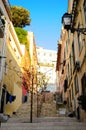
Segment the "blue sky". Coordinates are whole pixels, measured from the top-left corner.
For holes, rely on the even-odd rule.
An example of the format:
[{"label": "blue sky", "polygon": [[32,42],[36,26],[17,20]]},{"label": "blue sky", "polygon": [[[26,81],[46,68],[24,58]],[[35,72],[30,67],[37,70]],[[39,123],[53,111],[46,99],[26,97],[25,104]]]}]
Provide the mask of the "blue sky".
[{"label": "blue sky", "polygon": [[63,14],[67,11],[68,1],[69,0],[9,0],[10,4],[13,5],[21,6],[29,10],[30,11],[31,25],[26,28],[29,32],[30,31],[34,32],[35,40],[37,46],[41,46],[45,48],[46,49],[53,50],[57,50],[57,44],[60,37],[61,27],[62,27],[61,20]]}]

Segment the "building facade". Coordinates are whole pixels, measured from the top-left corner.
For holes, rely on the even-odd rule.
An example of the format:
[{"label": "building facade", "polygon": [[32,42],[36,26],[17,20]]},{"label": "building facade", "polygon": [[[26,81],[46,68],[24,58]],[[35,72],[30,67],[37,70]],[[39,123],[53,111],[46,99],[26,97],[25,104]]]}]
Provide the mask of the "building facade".
[{"label": "building facade", "polygon": [[[22,103],[22,97],[27,95],[26,94],[31,91],[30,90],[32,81],[32,65],[34,69],[33,75],[34,73],[34,86],[36,86],[36,71],[35,67],[37,63],[36,51],[36,47],[33,33],[28,33],[27,37],[28,41],[28,49],[30,50],[27,50],[25,45],[21,45],[16,34],[14,27],[11,20],[11,16],[10,5],[8,1],[6,0],[1,0],[0,3],[0,112],[1,114],[5,114],[10,116],[17,111]],[[24,94],[26,95],[23,95]]]},{"label": "building facade", "polygon": [[[1,1],[0,2],[0,21],[4,16],[5,23],[3,32],[3,36],[1,37],[0,38],[0,46],[1,44],[0,53],[0,57],[1,55],[0,62],[0,81],[1,85],[0,86],[0,112],[11,116],[13,113],[14,111],[15,113],[21,104],[22,102],[22,81],[21,77],[22,75],[21,64],[22,52],[20,48],[20,44],[18,38],[16,34],[12,23],[11,18],[10,6],[7,0],[3,0]],[[9,97],[11,97],[12,100],[9,101]],[[2,25],[0,28],[1,29],[2,29]],[[0,33],[2,33],[1,31],[0,29]]]},{"label": "building facade", "polygon": [[[63,102],[66,104],[67,108],[67,112],[70,112],[74,115],[72,116],[76,116],[77,119],[81,120],[85,120],[86,118],[86,92],[85,94],[86,86],[86,35],[83,33],[81,33],[78,31],[71,32],[70,30],[68,31],[67,32],[64,28],[64,32],[63,34],[63,30],[61,34],[66,38],[64,39],[63,40],[61,36],[61,39],[62,43],[63,44],[59,45],[58,55],[59,55],[57,62],[57,70],[61,73],[60,77],[63,77],[63,85],[61,87],[61,80],[62,78],[60,78],[59,83],[59,85],[63,99]],[[86,1],[84,0],[69,0],[68,7],[68,13],[71,14],[72,14],[72,24],[74,28],[86,28]],[[63,55],[62,57],[62,53],[64,53]]]},{"label": "building facade", "polygon": [[43,47],[37,47],[37,51],[38,63],[39,66],[38,71],[44,74],[46,78],[47,87],[48,86],[49,86],[51,91],[54,91],[52,90],[56,91],[56,66],[57,52],[53,50],[44,49]]}]

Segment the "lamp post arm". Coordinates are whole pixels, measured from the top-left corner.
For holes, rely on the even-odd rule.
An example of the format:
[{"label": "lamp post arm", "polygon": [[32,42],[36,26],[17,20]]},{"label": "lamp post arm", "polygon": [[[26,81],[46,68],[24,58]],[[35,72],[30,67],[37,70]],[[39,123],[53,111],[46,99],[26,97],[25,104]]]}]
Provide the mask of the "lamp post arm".
[{"label": "lamp post arm", "polygon": [[72,33],[73,32],[76,31],[85,35],[86,35],[86,28],[75,28],[71,27],[70,29]]}]

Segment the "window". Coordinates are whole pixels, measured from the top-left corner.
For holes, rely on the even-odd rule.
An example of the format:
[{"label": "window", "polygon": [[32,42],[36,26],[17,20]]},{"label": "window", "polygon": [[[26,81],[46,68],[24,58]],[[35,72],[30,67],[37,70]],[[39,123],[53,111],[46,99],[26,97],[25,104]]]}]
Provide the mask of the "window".
[{"label": "window", "polygon": [[79,91],[79,87],[78,80],[77,74],[74,79],[75,89],[75,93],[76,95]]},{"label": "window", "polygon": [[46,56],[46,53],[44,51],[44,56]]},{"label": "window", "polygon": [[70,79],[72,76],[72,56],[70,54]]},{"label": "window", "polygon": [[68,75],[70,81],[70,67],[68,62]]},{"label": "window", "polygon": [[0,60],[0,72],[1,70],[1,66],[2,68],[1,63],[1,57]]},{"label": "window", "polygon": [[71,97],[71,90],[69,90],[69,99],[70,107],[72,107],[72,103],[71,100],[72,102]]},{"label": "window", "polygon": [[81,52],[82,48],[82,47],[81,44],[82,46],[81,41],[81,36],[79,32],[78,35],[78,41],[79,53]]},{"label": "window", "polygon": [[72,98],[73,99],[74,99],[74,95],[73,84],[71,86]]},{"label": "window", "polygon": [[[80,32],[77,33],[78,38],[78,42],[79,52],[80,53],[82,49],[82,42],[81,44],[82,40]],[[78,28],[80,28],[80,22],[78,25]]]},{"label": "window", "polygon": [[3,15],[3,12],[1,8],[0,9],[0,16]]},{"label": "window", "polygon": [[66,78],[64,81],[64,92],[66,92],[68,87],[68,80]]},{"label": "window", "polygon": [[68,53],[68,45],[66,41],[66,53]]},{"label": "window", "polygon": [[86,96],[86,74],[85,72],[81,80],[82,88],[82,94]]},{"label": "window", "polygon": [[84,8],[84,12],[85,18],[85,24],[86,22],[86,0],[84,0],[84,6],[83,4]]},{"label": "window", "polygon": [[70,42],[70,31],[68,31],[68,45]]},{"label": "window", "polygon": [[38,52],[38,55],[40,55],[40,52]]},{"label": "window", "polygon": [[73,61],[73,65],[75,65],[75,55],[74,46],[74,42],[73,40],[72,47],[72,51]]},{"label": "window", "polygon": [[5,74],[7,74],[7,69],[8,71],[7,67],[8,69],[7,64],[5,61],[5,67],[4,65],[5,69]]},{"label": "window", "polygon": [[49,56],[52,57],[52,53],[50,53]]},{"label": "window", "polygon": [[66,59],[66,52],[64,50],[64,59]]}]

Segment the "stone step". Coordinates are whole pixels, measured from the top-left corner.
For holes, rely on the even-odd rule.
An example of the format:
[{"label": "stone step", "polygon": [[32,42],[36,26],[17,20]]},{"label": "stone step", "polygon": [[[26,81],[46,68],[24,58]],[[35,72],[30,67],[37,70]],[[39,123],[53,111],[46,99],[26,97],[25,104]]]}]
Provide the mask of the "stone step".
[{"label": "stone step", "polygon": [[58,125],[59,126],[63,126],[61,125],[66,126],[72,126],[70,125],[77,126],[85,126],[86,128],[86,123],[78,122],[52,122],[54,121],[48,122],[49,121],[45,122],[41,121],[42,122],[38,121],[40,122],[36,121],[33,121],[31,124],[28,120],[27,122],[20,122],[12,123],[14,122],[1,123],[2,126],[7,126],[8,125],[9,126],[14,125],[18,123],[19,124],[25,124],[25,123],[30,125],[34,124],[35,125],[40,125],[40,126],[44,124],[47,125],[53,125],[53,124],[57,126]]},{"label": "stone step", "polygon": [[85,125],[83,124],[79,124],[75,125],[74,123],[74,125],[72,124],[68,125],[64,123],[63,124],[59,124],[55,122],[46,122],[48,123],[43,122],[41,123],[15,123],[17,124],[13,123],[6,123],[2,124],[0,130],[86,130],[86,123]]},{"label": "stone step", "polygon": [[[47,101],[42,104],[41,112],[39,108],[39,116],[43,117],[42,116],[44,117],[45,116],[57,116],[56,105],[53,101],[53,97],[51,101],[49,97],[49,102]],[[27,102],[21,105],[21,106],[17,112],[16,115],[18,117],[24,117],[22,116],[27,117],[27,115],[30,115],[30,104],[31,106],[30,101],[30,97],[29,97]],[[33,106],[33,115],[34,117],[37,116],[37,101],[35,96],[34,95]],[[15,118],[15,115],[14,116]]]},{"label": "stone step", "polygon": [[21,118],[10,118],[7,123],[1,123],[1,127],[0,130],[86,130],[86,122],[80,122],[75,119],[76,118],[62,117],[47,117],[33,118],[32,123],[30,123],[30,119],[29,118],[25,118],[23,117]]},{"label": "stone step", "polygon": [[[62,117],[63,118],[59,117],[43,117],[45,118],[41,117],[43,118],[39,117],[41,118],[33,117],[33,123],[36,122],[34,123],[39,123],[46,122],[44,123],[49,122],[63,123],[75,123],[73,124],[77,123],[75,124],[80,124],[83,122],[76,121],[78,120],[74,118]],[[20,122],[21,123],[26,122],[27,123],[28,121],[28,124],[30,120],[29,116],[25,117],[22,117],[18,118],[20,117],[16,118],[9,118],[8,122],[7,120],[8,123],[13,122],[13,123],[16,122]],[[86,124],[86,122],[84,122],[82,123]]]},{"label": "stone step", "polygon": [[53,102],[49,103],[43,103],[40,116],[45,117],[49,116],[52,117],[54,116],[55,118],[57,115],[56,104]]}]

